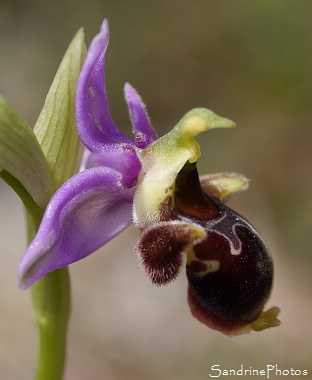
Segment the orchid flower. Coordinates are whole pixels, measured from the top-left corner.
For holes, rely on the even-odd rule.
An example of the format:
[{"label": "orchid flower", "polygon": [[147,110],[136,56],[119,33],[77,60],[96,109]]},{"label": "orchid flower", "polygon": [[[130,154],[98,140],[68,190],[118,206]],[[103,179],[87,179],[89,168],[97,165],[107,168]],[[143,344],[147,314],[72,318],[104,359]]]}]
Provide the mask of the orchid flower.
[{"label": "orchid flower", "polygon": [[225,205],[224,200],[229,195],[248,186],[248,180],[240,174],[226,173],[199,177],[196,166],[200,154],[200,148],[194,138],[200,133],[215,128],[230,128],[236,125],[229,120],[219,117],[210,110],[199,108],[189,111],[168,134],[158,139],[147,114],[144,103],[134,88],[127,83],[124,90],[134,134],[134,141],[121,133],[113,122],[109,109],[105,85],[104,66],[109,37],[108,21],[104,20],[99,33],[92,41],[79,77],[76,96],[76,119],[79,136],[85,147],[82,170],[62,185],[52,197],[47,207],[37,234],[22,257],[19,268],[19,286],[26,289],[47,273],[66,266],[91,254],[120,233],[133,222],[141,231],[135,250],[144,269],[154,284],[164,285],[175,279],[180,272],[186,255],[186,271],[189,283],[188,298],[192,314],[203,323],[226,334],[231,335],[278,325],[277,307],[263,313],[263,308],[270,295],[273,278],[273,264],[268,249],[257,231],[244,219]]}]

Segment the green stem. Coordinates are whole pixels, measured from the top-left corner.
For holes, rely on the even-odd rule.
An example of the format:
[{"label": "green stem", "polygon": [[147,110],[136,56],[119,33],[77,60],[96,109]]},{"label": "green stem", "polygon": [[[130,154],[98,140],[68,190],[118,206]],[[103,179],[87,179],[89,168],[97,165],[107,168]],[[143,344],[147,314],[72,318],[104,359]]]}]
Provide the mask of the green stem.
[{"label": "green stem", "polygon": [[[67,331],[70,314],[70,281],[68,268],[66,267],[54,271],[46,275],[31,287],[35,318],[37,324],[39,329],[39,352],[35,377],[35,380],[62,380],[64,369],[66,353],[66,345]],[[37,229],[34,226],[32,220],[28,213],[27,218],[28,236],[30,242]]]},{"label": "green stem", "polygon": [[[39,329],[39,352],[35,380],[62,380],[64,369],[66,353],[66,342],[67,330],[70,313],[70,281],[68,268],[63,268],[54,271],[46,275],[31,287],[32,297],[36,321]],[[0,177],[15,191],[22,201],[27,211],[27,219],[28,241],[30,243],[38,229],[44,212],[44,207],[38,206],[22,184],[12,175],[4,169],[0,173]]]},{"label": "green stem", "polygon": [[40,342],[38,359],[35,380],[61,380],[63,376],[66,352],[66,339],[68,323],[70,312],[70,284],[68,267],[56,270],[50,273],[45,276],[35,284],[31,288],[36,321],[39,328],[39,336]]}]

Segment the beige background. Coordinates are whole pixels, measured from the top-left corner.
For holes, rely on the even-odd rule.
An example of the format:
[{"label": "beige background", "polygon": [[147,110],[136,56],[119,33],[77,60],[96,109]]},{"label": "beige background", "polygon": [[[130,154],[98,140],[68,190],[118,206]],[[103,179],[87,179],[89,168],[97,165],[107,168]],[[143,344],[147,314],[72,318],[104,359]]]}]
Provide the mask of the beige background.
[{"label": "beige background", "polygon": [[[310,1],[293,2],[289,0],[265,1],[157,1],[56,1],[49,3],[42,1],[8,1],[0,0],[0,90],[32,126],[35,122],[54,74],[69,41],[80,26],[85,25],[87,43],[97,31],[103,17],[110,19],[111,41],[107,61],[107,84],[112,113],[117,125],[129,133],[130,129],[122,96],[122,84],[128,80],[138,89],[147,104],[153,124],[161,135],[169,130],[187,110],[196,106],[205,106],[238,122],[236,131],[213,131],[199,138],[203,153],[200,163],[201,173],[221,171],[240,171],[252,180],[249,191],[232,199],[231,206],[249,219],[263,235],[271,250],[276,268],[275,284],[269,305],[278,305],[281,309],[282,326],[263,332],[230,339],[206,328],[191,317],[186,301],[186,280],[183,273],[175,283],[163,288],[154,288],[140,269],[133,251],[138,232],[131,227],[97,253],[71,267],[73,303],[69,340],[66,380],[157,380],[208,379],[211,364],[219,364],[225,369],[238,368],[243,362],[247,368],[263,369],[266,364],[277,364],[280,369],[308,369],[312,377],[311,357],[312,353],[311,248],[311,116],[312,86],[311,71],[312,55],[311,44],[312,28],[310,18],[312,5]],[[15,286],[18,261],[25,247],[25,230],[22,207],[18,199],[4,183],[0,182],[0,367],[0,378],[6,380],[22,380],[32,378],[36,356],[37,332],[33,322],[29,292],[22,292]]]}]

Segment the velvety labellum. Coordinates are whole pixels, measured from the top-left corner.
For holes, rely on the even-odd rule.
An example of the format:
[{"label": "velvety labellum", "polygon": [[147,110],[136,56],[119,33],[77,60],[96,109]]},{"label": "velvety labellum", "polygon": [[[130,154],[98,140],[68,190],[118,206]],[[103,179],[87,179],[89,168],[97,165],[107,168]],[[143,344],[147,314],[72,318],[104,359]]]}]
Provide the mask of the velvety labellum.
[{"label": "velvety labellum", "polygon": [[187,254],[195,242],[200,241],[206,236],[204,229],[197,224],[178,221],[167,221],[158,223],[149,228],[145,229],[138,241],[136,249],[141,261],[141,263],[147,274],[154,284],[159,285],[164,285],[174,280],[180,272],[183,262],[183,254]]},{"label": "velvety labellum", "polygon": [[202,191],[195,164],[187,164],[179,174],[176,181],[176,188],[174,201],[176,210],[182,220],[198,224],[204,228],[207,234],[205,238],[193,247],[192,253],[188,255],[186,272],[189,282],[189,302],[193,315],[202,322],[213,328],[228,334],[235,334],[240,328],[253,321],[259,316],[270,294],[273,278],[273,263],[267,248],[257,231],[243,218],[225,205]]}]

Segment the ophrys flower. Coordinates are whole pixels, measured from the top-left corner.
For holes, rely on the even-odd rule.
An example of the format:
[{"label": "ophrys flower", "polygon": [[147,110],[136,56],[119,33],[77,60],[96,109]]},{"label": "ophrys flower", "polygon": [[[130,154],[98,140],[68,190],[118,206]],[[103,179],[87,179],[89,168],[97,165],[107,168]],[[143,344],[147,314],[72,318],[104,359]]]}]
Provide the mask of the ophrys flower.
[{"label": "ophrys flower", "polygon": [[114,124],[109,110],[104,77],[104,66],[109,34],[108,23],[104,20],[99,34],[92,41],[78,81],[76,104],[76,116],[78,133],[86,148],[81,172],[75,175],[57,190],[48,205],[37,234],[21,259],[19,271],[20,286],[25,289],[50,271],[66,266],[91,254],[126,228],[133,221],[141,233],[136,249],[142,264],[154,283],[160,285],[168,283],[178,275],[183,261],[183,255],[187,256],[187,276],[189,280],[189,301],[193,315],[206,324],[227,334],[235,334],[252,329],[260,329],[277,324],[276,309],[263,315],[262,310],[270,294],[273,276],[273,267],[270,255],[260,236],[251,225],[222,203],[227,195],[247,187],[247,181],[243,176],[232,173],[207,176],[199,179],[195,163],[200,156],[200,149],[194,138],[200,133],[213,128],[231,128],[235,123],[218,116],[208,109],[200,108],[189,111],[168,134],[158,139],[151,125],[141,98],[131,85],[126,84],[124,89],[134,133],[134,141],[121,133]]}]

